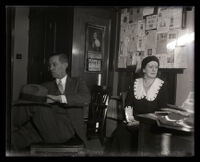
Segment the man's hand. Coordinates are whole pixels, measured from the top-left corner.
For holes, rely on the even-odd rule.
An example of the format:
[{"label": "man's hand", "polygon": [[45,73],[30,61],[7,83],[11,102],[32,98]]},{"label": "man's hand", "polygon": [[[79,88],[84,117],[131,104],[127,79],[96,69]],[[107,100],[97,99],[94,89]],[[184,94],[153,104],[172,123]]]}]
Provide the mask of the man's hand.
[{"label": "man's hand", "polygon": [[57,95],[59,96],[51,95],[47,95],[47,103],[60,102],[61,104],[62,101],[61,96]]},{"label": "man's hand", "polygon": [[49,98],[47,98],[46,102],[49,103],[54,103],[55,101]]}]

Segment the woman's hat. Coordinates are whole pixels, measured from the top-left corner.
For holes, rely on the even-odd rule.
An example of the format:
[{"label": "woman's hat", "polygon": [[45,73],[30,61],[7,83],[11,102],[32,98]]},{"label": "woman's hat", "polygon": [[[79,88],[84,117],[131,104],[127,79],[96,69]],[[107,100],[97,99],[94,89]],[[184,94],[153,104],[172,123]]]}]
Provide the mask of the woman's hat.
[{"label": "woman's hat", "polygon": [[159,66],[159,59],[155,56],[151,55],[153,56],[148,56],[143,59],[142,62],[141,69],[144,69],[147,64],[152,61],[156,61],[158,64],[158,68]]},{"label": "woman's hat", "polygon": [[24,86],[23,86],[21,90],[19,100],[13,105],[20,104],[41,104],[50,105],[46,103],[46,101],[47,97],[46,97],[48,93],[48,89],[47,89],[44,87],[40,85],[36,84],[28,84]]}]

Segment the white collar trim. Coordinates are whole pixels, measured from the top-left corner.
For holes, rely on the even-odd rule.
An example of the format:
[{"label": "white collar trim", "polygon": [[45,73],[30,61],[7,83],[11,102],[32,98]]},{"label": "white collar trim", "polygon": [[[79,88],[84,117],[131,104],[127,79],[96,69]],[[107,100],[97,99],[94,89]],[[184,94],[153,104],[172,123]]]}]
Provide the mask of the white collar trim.
[{"label": "white collar trim", "polygon": [[147,93],[146,92],[144,89],[143,82],[143,78],[138,78],[140,79],[136,79],[136,81],[134,83],[134,92],[135,98],[139,100],[145,98],[149,101],[154,101],[158,94],[158,93],[164,82],[165,81],[160,80],[162,79],[156,78],[154,81]]}]

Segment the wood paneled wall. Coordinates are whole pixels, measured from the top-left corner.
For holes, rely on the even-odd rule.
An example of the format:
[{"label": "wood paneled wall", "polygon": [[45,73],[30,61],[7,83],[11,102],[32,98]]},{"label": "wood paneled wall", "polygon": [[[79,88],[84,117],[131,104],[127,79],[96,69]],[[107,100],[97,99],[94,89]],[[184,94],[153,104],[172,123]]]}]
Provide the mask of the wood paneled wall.
[{"label": "wood paneled wall", "polygon": [[83,77],[85,81],[86,81],[89,88],[92,89],[93,86],[97,84],[97,82],[98,72],[89,72],[85,71],[85,43],[86,37],[85,39],[86,31],[86,24],[89,23],[106,27],[105,30],[104,54],[103,58],[102,73],[102,85],[104,85],[108,86],[111,81],[108,79],[112,78],[109,71],[109,66],[110,58],[112,58],[112,54],[110,52],[113,48],[112,44],[110,47],[111,41],[112,43],[111,36],[111,29],[113,21],[113,9],[109,8],[89,7],[75,7],[74,10],[74,17],[73,36],[72,57],[72,58],[71,76],[77,77]]},{"label": "wood paneled wall", "polygon": [[[48,60],[49,56],[53,53],[60,52],[66,53],[67,57],[71,60],[72,47],[73,27],[73,7],[30,7],[30,14],[29,18],[30,18],[29,48],[28,71],[28,83],[41,83],[52,79],[51,75],[48,70]],[[71,62],[69,62],[68,74],[70,75],[71,69]]]}]

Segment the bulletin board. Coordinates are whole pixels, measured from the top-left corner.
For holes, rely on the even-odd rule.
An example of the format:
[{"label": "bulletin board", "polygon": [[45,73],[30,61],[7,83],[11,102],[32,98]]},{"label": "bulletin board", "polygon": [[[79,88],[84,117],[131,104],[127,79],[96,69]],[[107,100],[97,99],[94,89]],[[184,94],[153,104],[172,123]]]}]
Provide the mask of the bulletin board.
[{"label": "bulletin board", "polygon": [[124,8],[120,10],[120,22],[119,41],[119,45],[117,61],[117,68],[127,68],[131,66],[141,67],[141,60],[145,57],[152,55],[157,56],[160,62],[160,68],[168,68],[166,69],[175,68],[187,68],[187,62],[186,49],[183,44],[179,43],[180,39],[187,31],[184,26],[185,19],[183,7],[173,7],[142,7]]}]

